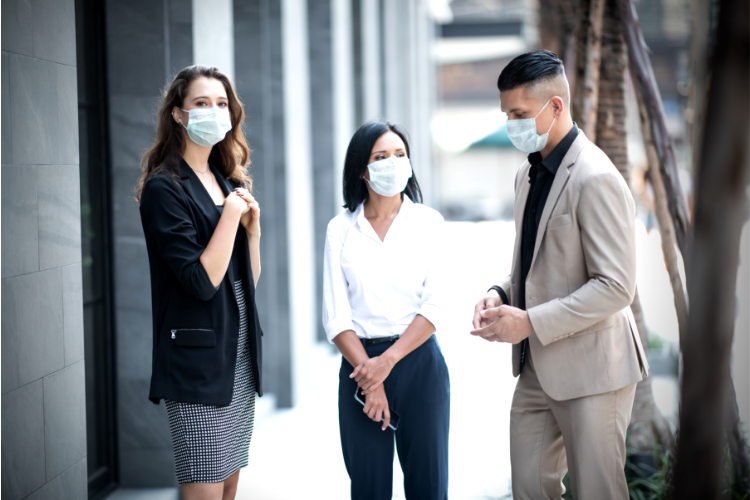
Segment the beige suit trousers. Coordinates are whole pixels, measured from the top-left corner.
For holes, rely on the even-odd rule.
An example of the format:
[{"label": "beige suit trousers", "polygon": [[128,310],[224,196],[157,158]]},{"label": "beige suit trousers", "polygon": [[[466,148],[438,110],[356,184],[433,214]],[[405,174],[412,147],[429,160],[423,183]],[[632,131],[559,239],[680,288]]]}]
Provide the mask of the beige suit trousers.
[{"label": "beige suit trousers", "polygon": [[565,490],[561,481],[568,470],[573,496],[577,500],[625,500],[629,498],[624,469],[626,453],[626,433],[630,420],[636,387],[636,383],[611,392],[561,401],[554,400],[545,394],[538,380],[531,354],[527,349],[527,357],[514,393],[511,411],[510,434],[513,500],[560,500]]}]

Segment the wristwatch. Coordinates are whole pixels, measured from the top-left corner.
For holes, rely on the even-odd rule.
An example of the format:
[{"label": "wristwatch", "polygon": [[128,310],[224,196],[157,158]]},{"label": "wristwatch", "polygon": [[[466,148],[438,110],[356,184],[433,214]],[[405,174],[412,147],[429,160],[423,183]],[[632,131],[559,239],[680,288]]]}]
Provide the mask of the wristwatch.
[{"label": "wristwatch", "polygon": [[509,301],[505,292],[500,286],[495,285],[489,288],[488,291],[493,290],[497,291],[501,298],[504,304],[509,305]]}]

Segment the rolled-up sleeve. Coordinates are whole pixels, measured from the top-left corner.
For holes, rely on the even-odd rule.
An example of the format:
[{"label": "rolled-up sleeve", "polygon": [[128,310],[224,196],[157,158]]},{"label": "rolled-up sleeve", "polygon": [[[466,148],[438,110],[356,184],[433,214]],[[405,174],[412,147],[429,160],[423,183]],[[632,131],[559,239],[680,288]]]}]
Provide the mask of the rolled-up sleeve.
[{"label": "rolled-up sleeve", "polygon": [[140,205],[140,212],[146,236],[152,238],[160,255],[172,270],[185,291],[200,300],[209,301],[217,291],[199,259],[206,248],[197,242],[197,233],[184,201],[180,188],[173,180],[165,176],[157,175],[148,180],[143,190]]},{"label": "rolled-up sleeve", "polygon": [[429,261],[429,265],[423,288],[421,302],[417,314],[425,317],[439,332],[443,325],[444,303],[445,291],[444,287],[446,262],[444,258],[444,245],[440,242],[441,236],[445,234],[444,229],[445,223],[442,216],[438,215],[429,226],[427,239],[429,243],[427,257]]},{"label": "rolled-up sleeve", "polygon": [[328,226],[324,256],[323,297],[323,306],[322,315],[324,328],[329,342],[333,343],[333,339],[339,334],[345,331],[354,329],[347,289],[347,281],[341,266],[341,256],[343,245],[340,236],[339,224],[344,222],[337,218],[331,221]]}]

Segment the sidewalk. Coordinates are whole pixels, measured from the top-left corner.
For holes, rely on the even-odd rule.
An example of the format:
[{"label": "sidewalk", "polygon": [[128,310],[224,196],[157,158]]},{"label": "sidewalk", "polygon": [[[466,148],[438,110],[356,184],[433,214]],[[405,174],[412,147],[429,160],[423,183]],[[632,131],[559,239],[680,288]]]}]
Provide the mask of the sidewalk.
[{"label": "sidewalk", "polygon": [[[450,223],[450,233],[446,240],[448,251],[447,260],[452,266],[446,287],[449,291],[446,328],[437,335],[448,365],[451,379],[450,498],[470,500],[501,498],[509,493],[510,466],[509,447],[509,410],[515,383],[510,366],[510,345],[490,344],[469,334],[474,304],[492,284],[496,283],[509,272],[514,231],[513,224],[508,222],[486,223]],[[315,388],[300,395],[299,404],[292,410],[266,411],[265,397],[258,400],[259,405],[250,452],[250,465],[241,472],[238,500],[349,499],[349,481],[342,458],[338,430],[337,391],[340,356],[323,344],[313,350],[309,386]],[[397,462],[394,472],[394,499],[403,499],[403,477]]]}]

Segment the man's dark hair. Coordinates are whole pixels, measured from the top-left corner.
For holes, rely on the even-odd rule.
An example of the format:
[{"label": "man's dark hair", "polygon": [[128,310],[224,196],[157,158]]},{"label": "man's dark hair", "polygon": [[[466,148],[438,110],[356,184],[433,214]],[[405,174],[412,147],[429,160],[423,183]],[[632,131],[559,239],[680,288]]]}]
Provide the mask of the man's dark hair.
[{"label": "man's dark hair", "polygon": [[559,59],[555,53],[547,50],[541,50],[523,54],[515,58],[504,68],[499,76],[497,84],[499,91],[504,92],[510,90],[541,80],[555,77],[559,75],[564,75],[564,69],[563,62]]}]

